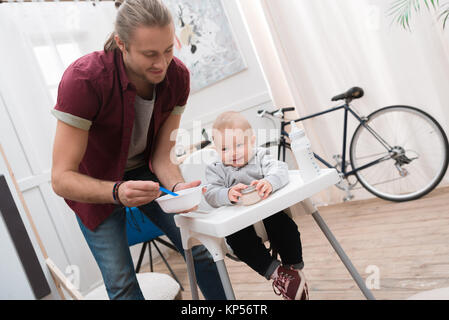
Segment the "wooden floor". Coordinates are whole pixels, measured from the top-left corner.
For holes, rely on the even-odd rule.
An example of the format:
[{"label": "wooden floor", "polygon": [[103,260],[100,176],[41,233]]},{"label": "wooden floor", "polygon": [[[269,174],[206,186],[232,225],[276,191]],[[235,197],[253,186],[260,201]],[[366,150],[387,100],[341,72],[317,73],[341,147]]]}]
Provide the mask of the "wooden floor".
[{"label": "wooden floor", "polygon": [[[365,280],[375,278],[377,270],[379,288],[371,290],[377,299],[404,299],[421,291],[444,287],[449,287],[449,187],[438,188],[422,199],[404,203],[392,203],[377,199],[350,202],[326,207],[320,207],[319,212],[361,275]],[[329,243],[311,216],[301,216],[296,219],[301,235],[305,265],[304,271],[308,280],[310,300],[329,299],[364,299],[363,295]],[[237,299],[263,299],[274,300],[281,299],[273,292],[271,283],[260,276],[243,263],[225,259],[226,263]],[[183,299],[192,299],[184,261],[178,253],[172,253],[168,258],[169,263],[184,287]],[[166,266],[162,262],[155,265],[155,272],[169,273]],[[149,271],[148,264],[143,267],[141,272]],[[368,281],[371,285],[375,285],[375,281]]]}]

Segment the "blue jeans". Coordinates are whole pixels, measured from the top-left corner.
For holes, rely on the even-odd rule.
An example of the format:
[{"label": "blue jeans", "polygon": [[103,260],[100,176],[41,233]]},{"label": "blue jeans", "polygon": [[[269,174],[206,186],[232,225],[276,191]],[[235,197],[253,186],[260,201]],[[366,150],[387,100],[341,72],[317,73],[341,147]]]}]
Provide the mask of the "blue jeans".
[{"label": "blue jeans", "polygon": [[[86,228],[77,216],[79,225],[89,247],[100,269],[108,295],[110,299],[120,299],[137,300],[144,299],[137,280],[128,244],[126,232],[126,213],[123,207],[119,207],[93,231]],[[192,252],[195,264],[195,271],[199,287],[207,300],[225,300],[226,298],[216,266],[211,255],[203,245],[192,247]],[[139,208],[155,225],[163,231],[184,257],[180,233],[174,222],[174,214],[166,214],[154,200],[153,201]],[[145,167],[126,172],[124,180],[149,180],[158,181],[156,176]]]}]

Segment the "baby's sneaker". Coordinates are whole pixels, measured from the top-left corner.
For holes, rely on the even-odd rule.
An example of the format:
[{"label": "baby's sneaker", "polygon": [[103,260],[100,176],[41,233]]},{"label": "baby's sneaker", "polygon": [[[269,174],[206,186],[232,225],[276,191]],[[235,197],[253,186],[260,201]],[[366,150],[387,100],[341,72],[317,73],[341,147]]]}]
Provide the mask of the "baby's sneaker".
[{"label": "baby's sneaker", "polygon": [[285,299],[290,300],[308,300],[308,289],[305,277],[301,270],[287,268],[283,266],[280,266],[276,269],[277,273],[272,284],[275,294],[280,295]]}]

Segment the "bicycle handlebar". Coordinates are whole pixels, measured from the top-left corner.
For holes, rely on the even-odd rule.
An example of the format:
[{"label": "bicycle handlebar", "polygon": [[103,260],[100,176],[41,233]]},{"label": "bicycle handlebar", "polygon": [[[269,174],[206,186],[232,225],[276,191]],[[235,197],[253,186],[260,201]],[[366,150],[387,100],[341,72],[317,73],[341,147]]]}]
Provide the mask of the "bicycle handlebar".
[{"label": "bicycle handlebar", "polygon": [[262,116],[263,116],[264,112],[265,113],[269,114],[273,116],[276,113],[280,111],[283,115],[286,112],[293,111],[296,109],[293,107],[284,107],[286,108],[282,108],[269,112],[271,111],[264,110],[266,109],[258,110],[257,113]]}]

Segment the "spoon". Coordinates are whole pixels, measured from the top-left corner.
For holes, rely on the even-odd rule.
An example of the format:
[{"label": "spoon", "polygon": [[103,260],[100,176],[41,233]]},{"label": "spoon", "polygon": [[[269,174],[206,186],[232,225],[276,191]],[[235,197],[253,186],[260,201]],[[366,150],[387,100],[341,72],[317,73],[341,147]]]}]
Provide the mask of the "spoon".
[{"label": "spoon", "polygon": [[160,191],[162,191],[173,196],[178,196],[179,194],[173,192],[161,186],[159,187]]},{"label": "spoon", "polygon": [[[178,196],[179,194],[173,192],[161,186],[160,185],[160,190],[166,193],[174,196]],[[200,188],[206,187],[212,184],[208,183],[207,184],[203,184],[196,187],[202,187]]]}]

